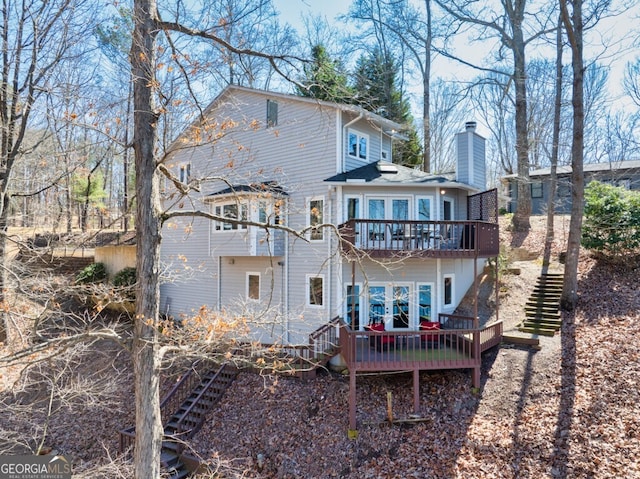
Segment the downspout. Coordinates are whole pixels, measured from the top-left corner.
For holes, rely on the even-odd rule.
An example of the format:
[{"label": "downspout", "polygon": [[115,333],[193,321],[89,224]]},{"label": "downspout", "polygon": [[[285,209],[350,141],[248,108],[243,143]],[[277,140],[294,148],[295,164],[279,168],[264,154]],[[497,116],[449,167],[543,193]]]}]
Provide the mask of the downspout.
[{"label": "downspout", "polygon": [[[332,198],[332,186],[328,186],[327,199],[327,212],[328,214],[327,223],[333,224],[332,219],[332,209],[333,205]],[[327,320],[327,322],[331,320],[332,303],[333,294],[332,296],[332,288],[330,285],[327,289],[327,302],[329,317]],[[333,235],[332,233],[328,235],[327,248],[327,258],[332,258],[332,243]],[[332,280],[333,264],[333,260],[328,261],[327,270],[328,268],[327,276],[330,283]]]},{"label": "downspout", "polygon": [[217,259],[218,259],[217,270],[218,281],[217,290],[218,288],[217,295],[217,309],[219,312],[222,308],[221,303],[221,298],[222,276],[222,256],[218,256]]},{"label": "downspout", "polygon": [[283,287],[282,291],[283,299],[282,297],[285,319],[284,325],[286,330],[284,336],[288,345],[290,342],[290,325],[289,294],[289,290],[290,286],[289,281],[289,235],[285,233],[285,255],[283,271],[282,270],[283,278]]},{"label": "downspout", "polygon": [[[342,254],[341,253],[342,246],[340,237],[338,237],[336,246],[337,250],[336,260],[335,285],[335,296],[338,300],[337,303],[341,304],[340,298],[344,291],[343,282],[343,267],[344,263]],[[336,196],[335,200],[336,208],[336,226],[338,226],[344,222],[343,211],[343,204],[342,199],[343,195],[342,186],[336,186]],[[337,315],[341,316],[342,311],[336,308]],[[333,278],[331,278],[332,282]]]}]

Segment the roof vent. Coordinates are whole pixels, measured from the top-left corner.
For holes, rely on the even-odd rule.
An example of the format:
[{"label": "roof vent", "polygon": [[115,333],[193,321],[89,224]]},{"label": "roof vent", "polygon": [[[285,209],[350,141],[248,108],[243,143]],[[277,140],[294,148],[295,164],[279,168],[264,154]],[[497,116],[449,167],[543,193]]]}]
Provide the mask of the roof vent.
[{"label": "roof vent", "polygon": [[477,124],[475,121],[470,121],[465,123],[465,127],[466,131],[470,131],[473,132],[476,130]]},{"label": "roof vent", "polygon": [[394,164],[389,162],[384,162],[380,161],[379,163],[378,161],[377,167],[380,172],[384,174],[397,174],[398,172],[397,165]]}]

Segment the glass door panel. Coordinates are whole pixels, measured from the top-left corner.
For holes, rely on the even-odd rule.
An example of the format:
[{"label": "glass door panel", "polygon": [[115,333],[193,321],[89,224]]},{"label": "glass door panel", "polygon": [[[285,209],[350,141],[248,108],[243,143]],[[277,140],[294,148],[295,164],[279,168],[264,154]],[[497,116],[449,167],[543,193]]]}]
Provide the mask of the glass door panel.
[{"label": "glass door panel", "polygon": [[418,286],[418,317],[420,322],[425,321],[432,322],[432,285],[423,284]]},{"label": "glass door panel", "polygon": [[408,286],[394,286],[392,299],[393,303],[393,328],[396,329],[409,328],[409,305],[410,291]]},{"label": "glass door panel", "polygon": [[[385,199],[368,199],[368,219],[377,220],[381,220],[385,219]],[[369,241],[384,241],[384,224],[369,223]]]},{"label": "glass door panel", "polygon": [[346,296],[347,300],[345,312],[345,320],[350,326],[352,330],[357,331],[361,329],[360,314],[361,309],[360,306],[360,285],[347,285],[347,294]]},{"label": "glass door panel", "polygon": [[386,322],[386,286],[369,286],[368,290],[369,302],[369,324],[382,323]]}]

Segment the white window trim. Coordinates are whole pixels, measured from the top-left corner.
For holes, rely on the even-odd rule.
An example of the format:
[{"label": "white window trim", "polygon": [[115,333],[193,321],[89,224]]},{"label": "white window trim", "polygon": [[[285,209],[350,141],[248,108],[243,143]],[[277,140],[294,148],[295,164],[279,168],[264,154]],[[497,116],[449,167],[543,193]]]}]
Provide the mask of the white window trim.
[{"label": "white window trim", "polygon": [[[239,212],[242,212],[242,207],[246,208],[246,219],[247,221],[251,219],[251,205],[248,200],[230,199],[228,201],[220,200],[211,203],[211,210],[212,214],[217,215],[216,210],[219,206],[221,210],[219,214],[221,217],[224,213],[224,206],[232,205],[237,205]],[[245,231],[249,230],[247,224],[240,225],[235,229],[224,229],[225,222],[221,221],[212,221],[212,227],[214,234],[227,233],[232,233]]]},{"label": "white window trim", "polygon": [[441,216],[442,214],[441,220],[444,221],[444,204],[445,202],[449,202],[451,206],[450,208],[451,212],[451,217],[448,221],[455,221],[456,216],[455,213],[455,200],[453,197],[444,195],[442,197],[442,209]]},{"label": "white window trim", "polygon": [[[322,209],[321,216],[322,220],[320,224],[325,223],[326,213],[326,198],[323,196],[315,196],[307,199],[306,204],[306,227],[311,228],[311,202],[316,201],[322,201]],[[309,241],[316,243],[324,242],[326,238],[324,227],[318,230],[322,236],[321,238],[312,238],[312,232],[311,230],[307,233],[307,237]]]},{"label": "white window trim", "polygon": [[[305,281],[305,302],[307,307],[317,309],[325,309],[326,299],[326,285],[325,278],[323,274],[307,274]],[[322,281],[322,305],[311,304],[310,299],[310,294],[311,280],[316,278],[320,278]]]},{"label": "white window trim", "polygon": [[[446,273],[448,274],[443,274],[442,279],[442,296],[441,294],[443,308],[453,308],[455,300],[455,274],[451,273]],[[445,283],[447,278],[451,278],[451,303],[445,303]]]},{"label": "white window trim", "polygon": [[[246,294],[245,296],[247,300],[252,301],[259,301],[261,298],[261,285],[262,287],[261,272],[246,272]],[[249,280],[251,276],[258,276],[258,298],[250,298],[250,285]]]},{"label": "white window trim", "polygon": [[[347,154],[349,158],[355,159],[364,162],[368,162],[371,148],[370,137],[369,135],[358,130],[349,128],[347,132],[347,139],[346,143],[347,149]],[[357,146],[355,155],[351,155],[350,148],[349,138],[351,134],[357,135],[357,140],[356,144]],[[360,153],[360,139],[363,138],[366,140],[366,154],[365,158],[361,158]]]}]

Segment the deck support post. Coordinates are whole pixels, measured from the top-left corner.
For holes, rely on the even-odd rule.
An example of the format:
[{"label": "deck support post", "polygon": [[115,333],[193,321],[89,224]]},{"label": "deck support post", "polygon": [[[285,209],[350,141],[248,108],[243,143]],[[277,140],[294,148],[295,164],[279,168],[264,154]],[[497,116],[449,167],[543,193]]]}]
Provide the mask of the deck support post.
[{"label": "deck support post", "polygon": [[473,386],[476,390],[480,388],[481,378],[481,364],[482,360],[481,355],[481,346],[480,341],[481,341],[478,318],[476,316],[473,335],[473,356],[476,364],[473,368]]},{"label": "deck support post", "polygon": [[356,373],[355,368],[351,367],[349,373],[350,380],[349,391],[349,428],[351,431],[355,431],[357,426],[356,421]]},{"label": "deck support post", "polygon": [[473,388],[479,390],[481,385],[481,368],[482,367],[478,366],[473,368],[473,373],[472,371],[473,376],[472,380],[473,386]]},{"label": "deck support post", "polygon": [[413,385],[414,413],[419,415],[420,409],[420,384],[419,377],[420,369],[413,369]]}]

